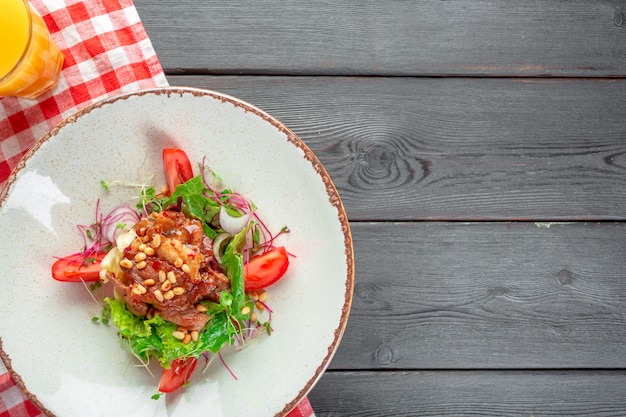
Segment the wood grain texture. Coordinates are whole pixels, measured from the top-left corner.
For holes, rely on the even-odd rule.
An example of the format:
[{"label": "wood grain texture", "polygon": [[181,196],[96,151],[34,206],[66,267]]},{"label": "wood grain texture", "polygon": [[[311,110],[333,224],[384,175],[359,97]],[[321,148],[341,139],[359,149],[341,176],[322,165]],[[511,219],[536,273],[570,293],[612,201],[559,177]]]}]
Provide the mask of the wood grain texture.
[{"label": "wood grain texture", "polygon": [[626,0],[527,1],[501,0],[472,1],[458,0],[437,1],[377,0],[324,1],[252,1],[136,0],[135,4],[164,67],[171,72],[228,74],[383,75],[558,76],[626,76]]},{"label": "wood grain texture", "polygon": [[139,13],[172,85],[206,88],[237,96],[271,113],[297,133],[321,160],[338,188],[351,222],[355,253],[356,283],[351,315],[341,344],[327,371],[309,395],[317,417],[362,416],[623,416],[626,409],[626,274],[626,0],[524,1],[500,0],[384,1],[249,1],[134,0]]},{"label": "wood grain texture", "polygon": [[626,281],[623,260],[626,256],[626,223],[574,223],[552,224],[479,222],[474,223],[352,223],[356,271],[356,282],[350,318],[341,344],[330,368],[337,370],[376,369],[500,369],[623,368],[626,363]]},{"label": "wood grain texture", "polygon": [[598,417],[623,416],[626,408],[626,371],[598,372],[565,371],[555,372],[505,372],[469,371],[465,372],[358,372],[326,373],[309,396],[317,417],[352,417],[447,416],[492,416],[496,417],[545,416],[558,417],[587,416]]},{"label": "wood grain texture", "polygon": [[573,220],[625,220],[626,213],[626,80],[417,78],[323,77],[254,77],[168,76],[170,83],[211,89],[237,96],[268,111],[293,129],[316,154],[329,172],[339,191],[351,220],[475,220],[486,219]]}]

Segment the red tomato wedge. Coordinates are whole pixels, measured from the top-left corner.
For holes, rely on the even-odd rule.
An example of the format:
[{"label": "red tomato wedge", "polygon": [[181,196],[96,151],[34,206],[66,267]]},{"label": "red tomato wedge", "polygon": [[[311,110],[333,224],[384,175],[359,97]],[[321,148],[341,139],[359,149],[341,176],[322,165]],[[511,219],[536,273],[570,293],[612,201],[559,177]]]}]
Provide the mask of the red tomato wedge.
[{"label": "red tomato wedge", "polygon": [[165,148],[162,152],[163,165],[166,183],[169,195],[173,192],[177,185],[181,184],[193,178],[193,170],[189,159],[185,151],[178,149],[171,149]]},{"label": "red tomato wedge", "polygon": [[180,358],[173,361],[169,369],[164,369],[158,388],[159,392],[168,393],[175,391],[188,382],[197,364],[197,359],[193,358],[183,359],[185,358]]},{"label": "red tomato wedge", "polygon": [[289,261],[287,252],[284,246],[273,249],[259,256],[252,258],[244,267],[244,282],[246,290],[257,290],[262,289],[273,284],[281,278],[287,270],[289,265]]},{"label": "red tomato wedge", "polygon": [[83,281],[88,282],[97,281],[100,279],[99,275],[101,267],[100,264],[106,253],[99,253],[92,257],[84,257],[81,255],[71,255],[57,260],[52,266],[52,274],[53,278],[59,281],[72,282]]}]

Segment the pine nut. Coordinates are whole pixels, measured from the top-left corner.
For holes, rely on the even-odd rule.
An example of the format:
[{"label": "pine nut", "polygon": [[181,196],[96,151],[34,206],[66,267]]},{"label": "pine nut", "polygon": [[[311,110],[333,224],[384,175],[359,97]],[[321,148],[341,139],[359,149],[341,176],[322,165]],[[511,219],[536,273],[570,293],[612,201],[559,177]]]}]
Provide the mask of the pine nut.
[{"label": "pine nut", "polygon": [[172,287],[172,283],[169,281],[164,281],[161,286],[161,290],[165,291],[169,291],[171,288]]},{"label": "pine nut", "polygon": [[183,264],[181,267],[182,271],[188,274],[192,271],[191,270],[188,264]]},{"label": "pine nut", "polygon": [[267,300],[268,294],[266,291],[262,291],[259,295],[259,301],[264,302]]},{"label": "pine nut", "polygon": [[182,287],[176,287],[172,290],[175,295],[181,295],[185,293],[185,289]]},{"label": "pine nut", "polygon": [[137,269],[144,269],[147,265],[146,261],[141,261],[137,263],[136,266]]},{"label": "pine nut", "polygon": [[250,307],[248,306],[244,306],[241,310],[241,314],[246,315],[250,313],[251,311]]},{"label": "pine nut", "polygon": [[186,336],[185,333],[178,331],[173,331],[172,334],[173,337],[177,339],[182,341],[185,337]]},{"label": "pine nut", "polygon": [[144,285],[149,287],[155,285],[155,280],[151,278],[147,278],[149,279],[144,280]]},{"label": "pine nut", "polygon": [[257,320],[257,316],[253,311],[250,315],[250,319],[252,322],[256,322]]},{"label": "pine nut", "polygon": [[155,252],[153,248],[149,246],[145,248],[143,252],[144,253],[149,256],[151,256],[155,254]]},{"label": "pine nut", "polygon": [[164,301],[164,297],[161,291],[157,289],[153,292],[155,297],[159,302],[163,302]]},{"label": "pine nut", "polygon": [[201,304],[196,304],[195,307],[196,311],[201,312],[206,312],[208,309],[205,305]]},{"label": "pine nut", "polygon": [[181,268],[184,262],[182,258],[179,257],[175,260],[174,265],[177,268]]},{"label": "pine nut", "polygon": [[142,295],[146,293],[147,291],[147,289],[141,285],[140,284],[136,284],[133,288],[132,292],[136,294],[137,295]]},{"label": "pine nut", "polygon": [[120,261],[120,267],[127,268],[132,268],[133,264],[131,260],[125,258]]},{"label": "pine nut", "polygon": [[145,260],[147,256],[144,252],[138,252],[134,257],[134,261],[137,262],[139,262]]},{"label": "pine nut", "polygon": [[182,341],[184,344],[188,344],[191,341],[192,337],[190,334],[185,334],[184,339],[183,337]]},{"label": "pine nut", "polygon": [[167,278],[170,283],[175,284],[176,284],[177,280],[175,273],[173,271],[169,271],[167,274]]},{"label": "pine nut", "polygon": [[256,308],[260,310],[261,311],[262,311],[266,308],[265,307],[261,302],[256,302]]},{"label": "pine nut", "polygon": [[145,243],[141,243],[138,248],[139,251],[144,251],[147,246]]},{"label": "pine nut", "polygon": [[190,332],[191,340],[194,340],[192,341],[197,342],[199,338],[199,332],[195,330]]},{"label": "pine nut", "polygon": [[164,294],[164,298],[168,300],[171,300],[175,295],[173,291],[171,289]]},{"label": "pine nut", "polygon": [[151,244],[153,248],[157,248],[160,246],[161,242],[161,235],[159,234],[155,234],[153,237]]},{"label": "pine nut", "polygon": [[159,270],[158,275],[159,280],[162,284],[166,279],[166,274],[164,270]]}]

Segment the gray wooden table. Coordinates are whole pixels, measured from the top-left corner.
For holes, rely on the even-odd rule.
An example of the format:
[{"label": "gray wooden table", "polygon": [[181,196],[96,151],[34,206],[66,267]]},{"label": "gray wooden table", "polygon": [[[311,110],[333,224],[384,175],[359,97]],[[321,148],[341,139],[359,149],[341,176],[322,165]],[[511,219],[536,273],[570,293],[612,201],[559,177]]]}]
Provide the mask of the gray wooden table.
[{"label": "gray wooden table", "polygon": [[351,222],[356,260],[356,283],[352,312],[342,343],[331,365],[309,396],[317,416],[419,416],[448,415],[533,416],[626,416],[626,0],[446,1],[284,1],[134,0],[171,84],[207,88],[237,96],[267,110],[294,130],[318,156],[336,183]]}]

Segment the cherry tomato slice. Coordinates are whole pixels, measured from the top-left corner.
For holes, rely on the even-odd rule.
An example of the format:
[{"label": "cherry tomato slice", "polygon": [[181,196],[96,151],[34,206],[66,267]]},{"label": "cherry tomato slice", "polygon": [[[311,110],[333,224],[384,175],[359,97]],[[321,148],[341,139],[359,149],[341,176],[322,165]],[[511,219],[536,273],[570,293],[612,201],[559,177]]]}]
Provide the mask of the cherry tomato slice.
[{"label": "cherry tomato slice", "polygon": [[193,178],[193,170],[189,159],[186,153],[182,150],[165,148],[162,152],[163,165],[166,183],[169,195],[173,192],[177,185],[181,184]]},{"label": "cherry tomato slice", "polygon": [[175,391],[188,382],[197,364],[197,358],[180,358],[173,361],[169,369],[164,369],[159,385],[158,390],[163,393],[167,393]]},{"label": "cherry tomato slice", "polygon": [[52,266],[52,274],[53,278],[59,281],[70,282],[77,282],[82,280],[88,282],[98,281],[100,279],[99,275],[101,267],[101,261],[107,253],[99,253],[92,257],[84,257],[81,255],[73,255],[58,259]]},{"label": "cherry tomato slice", "polygon": [[289,261],[287,252],[284,246],[273,249],[259,256],[252,258],[244,267],[244,282],[246,290],[256,290],[264,288],[273,284],[281,278],[287,270],[289,265]]}]

